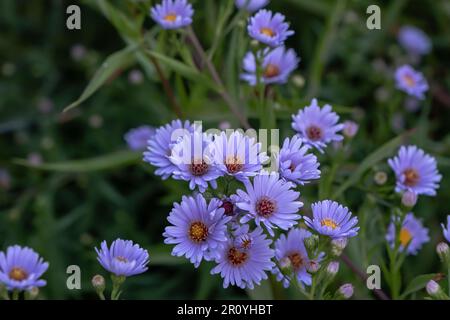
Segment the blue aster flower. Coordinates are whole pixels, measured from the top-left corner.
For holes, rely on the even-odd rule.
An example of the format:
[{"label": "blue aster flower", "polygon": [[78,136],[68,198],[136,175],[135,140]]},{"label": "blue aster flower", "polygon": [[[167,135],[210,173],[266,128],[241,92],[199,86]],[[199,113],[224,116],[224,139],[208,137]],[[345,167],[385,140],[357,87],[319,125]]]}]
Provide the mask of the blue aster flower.
[{"label": "blue aster flower", "polygon": [[157,129],[153,138],[148,141],[148,151],[144,153],[144,161],[149,163],[157,167],[155,174],[161,176],[163,180],[169,178],[178,167],[169,160],[172,152],[172,146],[177,142],[179,138],[186,134],[195,131],[189,121],[182,122],[179,120],[173,120],[172,122]]},{"label": "blue aster flower", "polygon": [[163,0],[161,4],[158,4],[151,8],[151,16],[153,20],[159,24],[162,28],[167,29],[176,29],[181,28],[187,26],[191,24],[194,11],[191,4],[186,0]]},{"label": "blue aster flower", "polygon": [[[281,46],[271,50],[267,49],[258,52],[262,59],[262,76],[260,80],[262,83],[269,84],[283,84],[287,82],[290,75],[297,67],[300,60],[293,49],[287,49]],[[243,59],[243,68],[245,72],[241,75],[241,79],[247,82],[252,86],[256,86],[258,82],[257,77],[257,67],[255,54],[249,51]]]},{"label": "blue aster flower", "polygon": [[134,151],[138,151],[145,150],[148,144],[148,142],[154,135],[156,130],[152,127],[148,126],[141,126],[130,130],[125,134],[124,138],[127,143],[129,148]]},{"label": "blue aster flower", "polygon": [[46,262],[31,248],[15,245],[7,248],[6,253],[0,251],[0,283],[4,284],[9,291],[18,290],[22,291],[29,290],[34,287],[41,287],[46,285],[46,281],[40,278],[50,265]]},{"label": "blue aster flower", "polygon": [[241,219],[241,223],[245,223],[253,219],[257,226],[264,225],[272,236],[274,235],[273,229],[277,227],[283,230],[287,230],[294,226],[301,217],[298,213],[299,209],[303,206],[302,202],[298,201],[300,193],[293,190],[295,186],[293,183],[282,180],[276,172],[269,173],[264,172],[253,178],[253,183],[249,181],[245,182],[246,191],[241,190],[237,190],[237,194],[240,198],[237,206],[248,213]]},{"label": "blue aster flower", "polygon": [[262,9],[249,19],[249,23],[247,28],[250,36],[258,41],[267,45],[271,47],[277,47],[283,45],[284,41],[290,36],[294,34],[295,31],[289,30],[289,24],[285,22],[285,16],[279,13],[274,14],[268,10]]},{"label": "blue aster flower", "polygon": [[319,169],[319,164],[315,155],[308,153],[309,147],[306,145],[302,145],[302,139],[295,135],[294,137],[285,139],[278,155],[277,158],[280,176],[297,184],[303,185],[315,179],[319,179],[321,173]]},{"label": "blue aster flower", "polygon": [[123,240],[119,238],[112,242],[111,246],[108,248],[107,242],[103,241],[101,244],[100,249],[95,248],[97,255],[97,259],[102,266],[104,268],[108,271],[117,276],[123,276],[127,277],[143,273],[148,270],[147,266],[149,259],[148,251],[142,248],[138,245],[129,240]]},{"label": "blue aster flower", "polygon": [[427,54],[431,51],[432,45],[430,39],[424,31],[416,27],[407,25],[401,27],[398,34],[398,38],[399,42],[404,49],[409,53],[413,55],[423,55]]},{"label": "blue aster flower", "polygon": [[447,224],[446,228],[444,224],[441,224],[443,230],[443,234],[445,238],[449,243],[450,241],[450,215],[448,215],[447,218]]},{"label": "blue aster flower", "polygon": [[211,270],[211,274],[220,274],[224,280],[223,287],[226,288],[231,284],[243,288],[253,289],[255,284],[259,285],[261,281],[268,278],[266,271],[271,271],[275,264],[270,260],[274,257],[274,252],[270,247],[272,241],[267,239],[261,228],[257,228],[250,233],[248,225],[244,225],[232,233],[225,246],[220,247],[219,254],[216,260],[217,266]]},{"label": "blue aster flower", "polygon": [[436,191],[439,187],[439,183],[442,177],[437,170],[437,164],[435,158],[434,158],[415,146],[402,146],[399,151],[396,157],[388,160],[388,163],[395,173],[397,182],[395,190],[400,193],[406,191],[410,191],[414,192],[418,195],[422,194],[432,196],[436,196]]},{"label": "blue aster flower", "polygon": [[[428,230],[427,228],[423,227],[422,223],[419,219],[415,218],[412,213],[408,213],[405,218],[399,233],[400,249],[402,252],[406,247],[406,252],[412,255],[416,255],[423,245],[429,241]],[[397,238],[396,234],[395,225],[392,221],[388,228],[386,239],[391,246],[394,247]]]},{"label": "blue aster flower", "polygon": [[194,197],[183,196],[181,203],[175,203],[173,208],[169,215],[168,220],[172,225],[165,228],[164,235],[166,244],[176,244],[172,251],[172,255],[180,257],[184,256],[189,259],[197,268],[203,259],[209,261],[215,259],[218,255],[218,251],[223,244],[227,241],[227,224],[232,218],[224,215],[224,210],[221,206],[221,201],[213,198],[208,204],[202,194],[198,194]]},{"label": "blue aster flower", "polygon": [[292,124],[292,128],[296,131],[303,141],[305,143],[316,148],[323,153],[323,148],[325,148],[327,144],[333,141],[339,141],[343,140],[343,136],[337,133],[344,128],[344,125],[338,123],[339,117],[336,113],[332,111],[332,107],[326,103],[322,109],[318,104],[317,100],[313,99],[310,106],[306,106],[303,110],[299,110],[297,114],[292,116],[293,121]]},{"label": "blue aster flower", "polygon": [[423,100],[425,97],[425,93],[429,88],[428,84],[422,73],[415,70],[409,65],[404,65],[396,69],[395,76],[396,86],[399,90],[403,91],[409,95],[418,99]]},{"label": "blue aster flower", "polygon": [[235,2],[236,6],[240,9],[244,9],[249,12],[254,12],[266,6],[269,2],[269,0],[236,0]]},{"label": "blue aster flower", "polygon": [[212,148],[214,164],[223,174],[232,176],[241,181],[245,181],[248,177],[256,175],[262,168],[263,164],[269,159],[265,152],[261,151],[262,147],[261,143],[258,143],[254,137],[245,136],[239,131],[235,131],[229,135],[224,132],[214,138],[214,140],[211,146]]},{"label": "blue aster flower", "polygon": [[358,217],[352,217],[352,214],[347,207],[345,207],[334,201],[329,200],[325,200],[314,203],[311,207],[313,214],[313,218],[304,216],[304,218],[306,225],[320,234],[330,237],[334,239],[355,237],[358,233],[359,227],[356,227],[358,221]]}]

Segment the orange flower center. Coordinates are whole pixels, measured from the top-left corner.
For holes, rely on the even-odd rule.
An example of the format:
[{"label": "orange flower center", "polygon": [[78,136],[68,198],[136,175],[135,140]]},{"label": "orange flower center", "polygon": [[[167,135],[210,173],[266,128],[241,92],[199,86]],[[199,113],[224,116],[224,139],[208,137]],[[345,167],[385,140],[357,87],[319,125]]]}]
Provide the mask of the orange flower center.
[{"label": "orange flower center", "polygon": [[9,273],[9,278],[13,280],[20,281],[24,280],[28,278],[28,274],[27,273],[23,268],[19,267],[13,267]]},{"label": "orange flower center", "polygon": [[227,254],[228,259],[234,266],[238,266],[243,264],[248,258],[248,254],[245,252],[239,250],[235,247],[231,247],[228,252],[228,256]]},{"label": "orange flower center", "polygon": [[406,247],[411,240],[412,238],[412,236],[408,229],[404,228],[402,228],[400,232],[400,242],[403,247]]},{"label": "orange flower center", "polygon": [[206,225],[202,222],[198,221],[192,223],[189,229],[189,236],[191,240],[197,243],[203,242],[207,239],[209,232],[208,234],[208,229]]},{"label": "orange flower center", "polygon": [[299,252],[294,252],[287,255],[287,256],[291,263],[295,271],[301,268],[304,264],[304,260],[302,256]]},{"label": "orange flower center", "polygon": [[404,176],[404,184],[407,186],[412,187],[416,185],[419,181],[420,177],[416,169],[408,168],[403,172]]},{"label": "orange flower center", "polygon": [[272,78],[277,76],[280,74],[280,70],[278,66],[273,64],[268,64],[265,69],[264,72],[264,77],[268,78]]},{"label": "orange flower center", "polygon": [[164,18],[165,21],[171,22],[175,22],[177,18],[177,15],[174,13],[169,13],[171,14],[167,14]]},{"label": "orange flower center", "polygon": [[311,125],[311,126],[307,128],[306,132],[309,139],[313,141],[317,141],[322,139],[323,133],[322,134],[322,129],[314,125]]},{"label": "orange flower center", "polygon": [[270,37],[274,37],[276,34],[272,29],[267,27],[264,27],[260,29],[260,33]]},{"label": "orange flower center", "polygon": [[321,220],[321,226],[325,226],[330,228],[334,230],[335,229],[339,226],[334,220],[328,218],[324,218],[326,219]]},{"label": "orange flower center", "polygon": [[414,79],[411,75],[406,75],[403,77],[408,87],[412,87],[415,86],[416,83]]}]

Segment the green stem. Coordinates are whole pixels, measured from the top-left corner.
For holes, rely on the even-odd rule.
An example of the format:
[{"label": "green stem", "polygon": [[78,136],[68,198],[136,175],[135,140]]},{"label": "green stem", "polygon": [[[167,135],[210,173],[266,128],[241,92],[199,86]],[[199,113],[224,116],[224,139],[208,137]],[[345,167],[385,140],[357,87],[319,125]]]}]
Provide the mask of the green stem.
[{"label": "green stem", "polygon": [[19,297],[20,291],[16,290],[15,289],[12,293],[12,300],[19,300]]},{"label": "green stem", "polygon": [[117,276],[112,274],[111,277],[113,285],[112,291],[111,294],[111,300],[118,300],[120,296],[121,293],[120,288],[126,279],[126,277],[124,276]]}]

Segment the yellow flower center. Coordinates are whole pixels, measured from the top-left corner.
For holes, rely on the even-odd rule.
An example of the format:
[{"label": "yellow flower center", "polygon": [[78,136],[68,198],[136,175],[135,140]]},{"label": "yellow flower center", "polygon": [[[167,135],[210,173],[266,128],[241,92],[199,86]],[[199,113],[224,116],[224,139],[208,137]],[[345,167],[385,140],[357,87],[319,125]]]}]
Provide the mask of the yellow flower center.
[{"label": "yellow flower center", "polygon": [[321,226],[325,226],[330,228],[334,230],[335,229],[339,226],[336,222],[331,219],[327,218],[326,218],[321,221]]},{"label": "yellow flower center", "polygon": [[411,240],[412,238],[412,236],[408,229],[404,228],[402,228],[400,232],[400,242],[403,247],[406,247]]},{"label": "yellow flower center", "polygon": [[415,86],[416,83],[414,79],[411,75],[405,75],[403,78],[406,83],[408,87],[412,87]]},{"label": "yellow flower center", "polygon": [[264,27],[260,29],[260,33],[270,37],[274,37],[276,34],[272,29],[267,27]]},{"label": "yellow flower center", "polygon": [[206,225],[202,222],[198,221],[192,223],[189,229],[189,236],[191,240],[197,243],[203,242],[207,239],[209,232],[208,234],[208,229]]},{"label": "yellow flower center", "polygon": [[19,267],[13,267],[9,273],[9,278],[13,280],[20,281],[24,280],[28,278],[28,274],[27,273],[23,268]]},{"label": "yellow flower center", "polygon": [[171,13],[167,15],[164,18],[165,21],[171,22],[175,22],[177,18],[177,15],[175,13]]}]

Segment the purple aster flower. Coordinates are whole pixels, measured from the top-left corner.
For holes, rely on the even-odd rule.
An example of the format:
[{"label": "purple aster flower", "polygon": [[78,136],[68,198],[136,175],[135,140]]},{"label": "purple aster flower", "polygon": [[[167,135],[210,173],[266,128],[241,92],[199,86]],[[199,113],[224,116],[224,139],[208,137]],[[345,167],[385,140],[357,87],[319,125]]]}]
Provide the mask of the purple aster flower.
[{"label": "purple aster flower", "polygon": [[[429,241],[428,230],[427,228],[423,227],[422,223],[419,219],[415,218],[412,213],[408,213],[405,218],[399,233],[400,249],[403,251],[406,247],[406,252],[412,255],[416,255],[421,248],[423,244]],[[396,234],[396,230],[394,222],[391,222],[388,228],[386,239],[393,248],[397,238]]]},{"label": "purple aster flower", "polygon": [[428,84],[422,73],[414,70],[410,65],[404,65],[396,69],[395,76],[396,86],[399,90],[403,91],[409,95],[417,98],[421,100],[425,98],[424,94],[429,88]]},{"label": "purple aster flower", "polygon": [[346,238],[354,237],[358,234],[359,227],[355,227],[358,222],[358,217],[351,217],[352,214],[347,207],[345,207],[334,201],[328,200],[324,200],[312,204],[313,219],[304,216],[304,218],[306,225],[320,234],[328,236],[334,239],[347,237]]},{"label": "purple aster flower", "polygon": [[208,135],[197,130],[192,133],[186,134],[181,138],[180,138],[178,143],[173,146],[170,159],[177,167],[173,174],[174,179],[184,180],[189,182],[189,188],[193,191],[197,185],[200,192],[204,192],[208,187],[208,183],[213,188],[217,187],[216,179],[224,175],[215,164],[213,161],[213,148],[211,139]]},{"label": "purple aster flower", "polygon": [[249,23],[247,28],[250,36],[258,41],[267,45],[271,47],[276,47],[281,46],[288,37],[294,34],[295,31],[289,30],[289,24],[285,22],[285,16],[279,13],[274,14],[268,10],[262,9],[249,19]]},{"label": "purple aster flower", "polygon": [[306,106],[303,110],[299,110],[298,114],[292,116],[293,121],[292,123],[292,127],[299,135],[305,143],[318,149],[322,153],[327,143],[334,141],[339,141],[343,140],[343,136],[337,133],[344,128],[344,124],[338,124],[339,116],[333,111],[331,105],[325,104],[323,108],[320,108],[316,99],[313,99],[310,106]]},{"label": "purple aster flower", "polygon": [[214,156],[214,164],[223,174],[230,175],[241,181],[245,181],[250,176],[255,176],[262,168],[262,164],[266,162],[269,159],[265,152],[261,152],[261,143],[257,143],[255,138],[243,135],[240,131],[234,131],[231,135],[227,136],[228,135],[224,132],[214,138],[212,145]]},{"label": "purple aster flower", "polygon": [[428,54],[431,50],[432,45],[429,37],[420,29],[413,26],[404,26],[400,28],[398,35],[398,40],[402,47],[409,53],[413,55],[423,55]]},{"label": "purple aster flower", "polygon": [[236,0],[235,2],[236,6],[240,9],[244,9],[249,12],[254,12],[266,6],[269,2],[269,0]]},{"label": "purple aster flower", "polygon": [[[300,60],[293,49],[287,49],[282,46],[271,50],[267,49],[263,51],[259,51],[259,55],[263,56],[262,69],[262,76],[260,81],[266,84],[283,84],[287,82],[290,75],[297,67]],[[243,68],[245,72],[241,75],[241,79],[247,82],[252,86],[257,86],[257,67],[254,53],[248,52],[243,60]]]},{"label": "purple aster flower", "polygon": [[7,248],[6,255],[4,252],[0,252],[0,283],[4,284],[9,291],[16,290],[29,290],[33,287],[41,287],[46,285],[46,280],[39,279],[48,268],[49,264],[42,259],[35,251],[30,248],[15,245]]},{"label": "purple aster flower", "polygon": [[148,151],[144,153],[144,161],[158,167],[155,172],[156,175],[162,176],[162,179],[167,179],[177,168],[170,159],[172,147],[180,137],[190,132],[193,132],[193,126],[187,121],[183,123],[179,120],[174,120],[170,123],[157,129],[155,134],[152,139],[148,142]]},{"label": "purple aster flower", "polygon": [[128,145],[131,150],[136,151],[145,150],[148,144],[148,141],[153,137],[155,133],[155,129],[149,126],[140,126],[140,127],[132,129],[126,133],[124,138]]},{"label": "purple aster flower", "polygon": [[226,232],[227,228],[226,224],[230,221],[231,217],[225,216],[221,201],[217,199],[211,199],[208,205],[203,195],[199,194],[194,197],[189,197],[183,196],[181,204],[175,203],[173,208],[169,215],[168,220],[172,225],[167,227],[162,235],[166,238],[164,242],[167,244],[174,244],[176,245],[172,251],[172,255],[177,256],[186,256],[197,268],[203,259],[210,261],[217,257],[218,250],[227,240]]},{"label": "purple aster flower", "polygon": [[402,146],[399,151],[396,157],[388,160],[388,163],[395,173],[397,181],[395,190],[399,193],[405,191],[413,191],[418,195],[422,194],[432,196],[436,196],[436,190],[442,177],[437,170],[437,164],[435,158],[434,158],[415,146]]},{"label": "purple aster flower", "polygon": [[447,241],[450,242],[450,215],[448,215],[447,218],[447,224],[446,229],[444,224],[441,224],[443,230],[443,234]]},{"label": "purple aster flower", "polygon": [[288,288],[293,278],[302,286],[305,285],[310,286],[312,281],[312,277],[307,271],[308,265],[310,262],[307,251],[304,244],[304,239],[309,238],[312,234],[308,231],[304,229],[293,228],[289,232],[287,236],[283,234],[280,237],[275,243],[275,256],[281,268],[290,270],[283,273],[279,267],[275,267],[272,272],[276,275],[278,281],[282,281],[284,287]]},{"label": "purple aster flower", "polygon": [[270,248],[271,240],[267,239],[261,228],[257,228],[250,233],[248,225],[243,225],[233,233],[225,245],[220,248],[218,257],[216,261],[218,265],[211,270],[211,274],[220,274],[224,280],[223,287],[227,288],[229,284],[237,286],[244,289],[245,288],[253,289],[255,284],[259,285],[261,281],[268,278],[266,272],[271,270],[275,265],[271,260],[274,255],[274,251]]},{"label": "purple aster flower", "polygon": [[295,136],[290,139],[288,138],[284,139],[283,145],[277,157],[280,175],[280,176],[297,184],[303,185],[315,179],[319,179],[321,173],[319,169],[319,164],[315,155],[307,153],[310,147],[306,145],[302,145],[302,139],[297,136]]},{"label": "purple aster flower", "polygon": [[120,238],[112,242],[111,246],[108,248],[106,240],[101,243],[100,249],[94,248],[97,253],[97,259],[104,269],[117,276],[123,276],[127,277],[143,273],[148,270],[147,265],[149,261],[149,255],[147,251],[136,244],[129,240],[122,240]]},{"label": "purple aster flower", "polygon": [[163,0],[162,3],[155,6],[151,8],[151,16],[153,20],[159,24],[162,28],[167,29],[176,29],[181,28],[187,26],[191,24],[194,11],[191,4],[186,0]]},{"label": "purple aster flower", "polygon": [[284,230],[288,230],[295,225],[297,220],[301,218],[297,213],[304,203],[298,201],[300,193],[293,190],[295,186],[293,183],[282,180],[276,172],[271,173],[264,172],[253,178],[253,184],[249,181],[245,182],[246,192],[242,190],[237,190],[237,195],[241,198],[237,206],[248,213],[240,220],[242,224],[254,219],[258,228],[262,222],[272,236],[274,235],[273,228],[278,227]]}]

